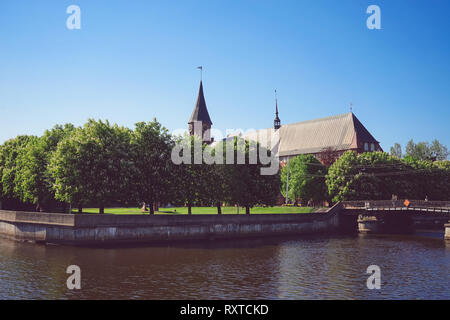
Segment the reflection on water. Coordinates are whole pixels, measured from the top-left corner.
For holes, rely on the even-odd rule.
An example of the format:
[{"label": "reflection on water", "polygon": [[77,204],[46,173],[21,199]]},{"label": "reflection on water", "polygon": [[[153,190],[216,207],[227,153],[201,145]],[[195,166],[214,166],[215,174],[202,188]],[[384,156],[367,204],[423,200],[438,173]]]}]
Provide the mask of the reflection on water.
[{"label": "reflection on water", "polygon": [[[450,299],[450,243],[442,240],[442,233],[437,238],[419,234],[414,236],[378,236],[314,237],[290,239],[244,240],[201,244],[115,248],[88,248],[33,245],[0,240],[0,299],[317,299],[425,299]],[[82,272],[82,289],[77,292],[66,289],[66,267],[73,264],[80,265]],[[366,286],[366,268],[373,263],[381,267],[382,290],[369,290]]]}]

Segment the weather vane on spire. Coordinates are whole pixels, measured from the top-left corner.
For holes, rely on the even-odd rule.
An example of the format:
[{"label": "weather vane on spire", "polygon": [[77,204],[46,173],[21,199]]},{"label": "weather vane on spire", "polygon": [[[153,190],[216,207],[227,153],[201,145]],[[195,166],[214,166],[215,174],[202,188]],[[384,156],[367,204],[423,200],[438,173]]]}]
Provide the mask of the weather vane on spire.
[{"label": "weather vane on spire", "polygon": [[276,107],[274,123],[274,129],[277,130],[281,127],[281,122],[278,115],[278,110],[277,95],[277,91],[275,88],[275,97]]},{"label": "weather vane on spire", "polygon": [[201,66],[199,66],[196,68],[200,70],[201,80],[202,82],[202,73],[203,67]]},{"label": "weather vane on spire", "polygon": [[353,107],[353,103],[350,102],[350,112],[352,112]]},{"label": "weather vane on spire", "polygon": [[275,94],[276,108],[276,115],[278,118],[278,113],[277,98],[277,91],[275,88]]}]

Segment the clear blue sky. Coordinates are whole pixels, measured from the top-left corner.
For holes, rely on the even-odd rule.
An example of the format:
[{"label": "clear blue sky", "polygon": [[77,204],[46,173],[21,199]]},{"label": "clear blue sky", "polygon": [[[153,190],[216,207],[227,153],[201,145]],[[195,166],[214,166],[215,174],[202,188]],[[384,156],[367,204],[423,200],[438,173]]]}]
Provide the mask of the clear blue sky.
[{"label": "clear blue sky", "polygon": [[[243,0],[235,1],[103,1],[99,0],[41,1],[0,0],[0,143],[19,134],[39,134],[58,123],[83,124],[88,118],[105,119],[130,127],[136,122],[156,118],[171,130],[186,127],[195,102],[199,83],[198,65],[204,65],[203,77],[206,100],[214,127],[223,130],[233,128],[258,129],[272,126],[274,115],[274,88],[278,90],[280,117],[283,124],[348,112],[351,101],[356,115],[387,151],[394,142],[399,142],[404,146],[408,140],[429,141],[436,138],[450,147],[450,0],[418,0],[270,1]],[[66,25],[66,9],[71,3],[81,7],[81,30],[67,30]],[[366,26],[366,9],[371,3],[381,7],[381,30],[369,30]]]}]

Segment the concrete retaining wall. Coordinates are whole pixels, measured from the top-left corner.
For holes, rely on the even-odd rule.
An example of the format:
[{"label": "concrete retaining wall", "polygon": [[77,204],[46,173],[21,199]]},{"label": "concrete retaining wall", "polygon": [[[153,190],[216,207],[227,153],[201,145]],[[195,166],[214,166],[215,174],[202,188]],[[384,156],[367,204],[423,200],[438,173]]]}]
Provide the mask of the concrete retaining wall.
[{"label": "concrete retaining wall", "polygon": [[358,231],[361,233],[394,234],[407,234],[414,233],[415,229],[414,224],[414,220],[412,214],[405,213],[401,213],[377,212],[377,215],[371,213],[361,214],[358,217]]},{"label": "concrete retaining wall", "polygon": [[297,214],[266,214],[244,215],[164,215],[151,216],[147,215],[71,214],[40,213],[7,211],[0,211],[0,236],[7,237],[15,240],[36,242],[66,244],[83,245],[103,243],[127,243],[181,240],[201,240],[223,238],[258,237],[277,235],[296,235],[337,231],[339,227],[339,216],[340,203],[325,213]]}]

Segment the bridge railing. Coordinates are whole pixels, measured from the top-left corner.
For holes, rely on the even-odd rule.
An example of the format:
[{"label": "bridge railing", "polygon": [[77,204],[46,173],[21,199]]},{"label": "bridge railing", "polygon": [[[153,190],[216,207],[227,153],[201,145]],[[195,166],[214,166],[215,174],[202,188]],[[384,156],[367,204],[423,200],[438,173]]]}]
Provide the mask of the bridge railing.
[{"label": "bridge railing", "polygon": [[[405,202],[406,198],[402,200],[367,200],[347,201],[343,201],[342,204],[344,208],[374,208],[379,207],[377,208],[400,207],[406,207]],[[408,207],[427,208],[450,208],[450,201],[436,201],[414,200],[408,200],[409,204]]]}]

